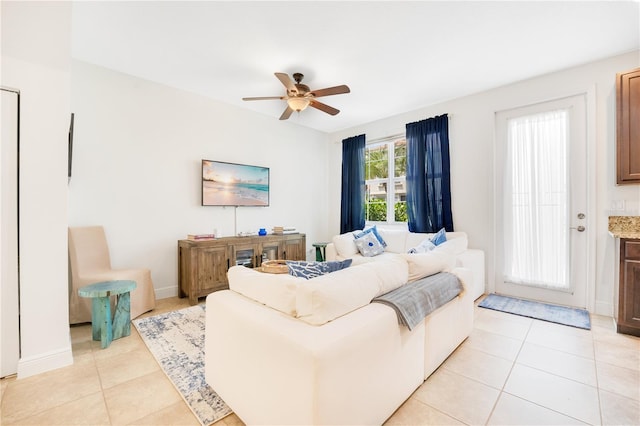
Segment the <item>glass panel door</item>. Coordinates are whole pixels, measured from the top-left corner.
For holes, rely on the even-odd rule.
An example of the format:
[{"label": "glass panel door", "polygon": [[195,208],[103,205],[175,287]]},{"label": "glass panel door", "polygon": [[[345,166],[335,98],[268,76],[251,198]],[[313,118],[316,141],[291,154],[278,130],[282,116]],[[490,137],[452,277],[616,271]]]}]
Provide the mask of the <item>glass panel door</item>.
[{"label": "glass panel door", "polygon": [[513,283],[568,290],[570,286],[569,277],[569,238],[568,137],[568,110],[557,110],[507,119],[507,154],[505,164],[505,177],[503,185],[504,203],[504,280]]},{"label": "glass panel door", "polygon": [[280,247],[278,243],[273,243],[273,245],[264,245],[262,246],[262,250],[261,263],[262,263],[269,260],[277,260],[278,258],[279,249]]},{"label": "glass panel door", "polygon": [[257,251],[255,245],[236,245],[234,248],[234,265],[241,265],[246,267],[253,268],[257,266],[256,263],[255,254]]},{"label": "glass panel door", "polygon": [[591,278],[589,274],[589,242],[592,238],[588,215],[587,136],[586,94],[556,100],[496,113],[495,202],[496,230],[495,292],[511,296],[583,308],[587,306],[587,288]]}]

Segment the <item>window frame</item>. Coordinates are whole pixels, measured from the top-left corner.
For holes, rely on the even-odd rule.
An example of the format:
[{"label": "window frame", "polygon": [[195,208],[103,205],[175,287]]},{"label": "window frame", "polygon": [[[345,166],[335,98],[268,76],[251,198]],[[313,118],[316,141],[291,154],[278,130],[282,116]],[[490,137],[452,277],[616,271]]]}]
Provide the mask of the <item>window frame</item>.
[{"label": "window frame", "polygon": [[[404,140],[405,144],[405,157],[406,155],[406,134],[398,134],[369,141],[366,143],[365,150],[381,146],[386,145],[388,157],[387,160],[387,178],[366,179],[366,171],[365,174],[365,213],[368,217],[367,211],[368,199],[367,189],[369,186],[386,183],[386,221],[375,221],[369,220],[365,216],[365,221],[366,225],[383,224],[393,225],[398,224],[407,224],[407,221],[395,221],[395,203],[396,193],[395,182],[399,180],[404,181],[405,193],[405,198],[404,202],[406,203],[406,169],[404,177],[395,177],[395,170],[396,164],[395,145],[399,140]],[[366,169],[366,154],[365,156],[365,171]]]}]

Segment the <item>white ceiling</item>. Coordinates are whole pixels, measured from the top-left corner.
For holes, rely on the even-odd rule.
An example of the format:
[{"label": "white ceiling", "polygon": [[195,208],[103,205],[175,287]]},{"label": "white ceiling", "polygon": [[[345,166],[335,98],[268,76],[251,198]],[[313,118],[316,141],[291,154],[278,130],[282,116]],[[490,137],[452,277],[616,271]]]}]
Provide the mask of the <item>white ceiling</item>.
[{"label": "white ceiling", "polygon": [[139,2],[76,2],[73,7],[72,52],[74,58],[206,96],[228,104],[266,114],[277,120],[286,106],[282,100],[243,102],[241,97],[285,95],[284,86],[274,77],[273,72],[303,72],[305,82],[313,90],[347,83],[352,93],[321,98],[324,102],[342,111],[334,117],[312,108],[292,115],[288,121],[326,132],[333,132],[436,103],[640,48],[640,5],[639,1],[499,2],[464,1],[446,2],[417,1],[295,2],[196,1],[190,2],[143,1]]}]

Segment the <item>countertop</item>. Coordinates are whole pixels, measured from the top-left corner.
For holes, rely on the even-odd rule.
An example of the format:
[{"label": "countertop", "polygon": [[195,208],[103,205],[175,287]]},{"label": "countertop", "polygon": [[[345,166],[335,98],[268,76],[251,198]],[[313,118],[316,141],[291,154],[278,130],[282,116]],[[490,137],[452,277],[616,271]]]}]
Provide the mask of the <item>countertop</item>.
[{"label": "countertop", "polygon": [[614,237],[628,239],[640,239],[640,216],[609,216],[609,220],[608,229],[610,234]]}]

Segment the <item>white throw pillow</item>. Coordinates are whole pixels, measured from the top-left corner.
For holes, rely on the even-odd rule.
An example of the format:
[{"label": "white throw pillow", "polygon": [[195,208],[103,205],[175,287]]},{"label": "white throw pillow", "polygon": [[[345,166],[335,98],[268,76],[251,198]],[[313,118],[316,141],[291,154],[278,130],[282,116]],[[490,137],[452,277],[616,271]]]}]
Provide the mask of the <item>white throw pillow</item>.
[{"label": "white throw pillow", "polygon": [[289,315],[296,316],[296,293],[298,285],[307,281],[306,279],[286,274],[275,274],[259,272],[253,269],[242,266],[234,266],[229,269],[227,274],[229,283],[230,290],[241,294],[249,298]]},{"label": "white throw pillow", "polygon": [[407,261],[409,275],[408,280],[411,282],[444,271],[449,271],[455,267],[455,256],[444,252],[436,252],[435,250],[425,253],[414,253],[416,254],[405,253],[400,256]]},{"label": "white throw pillow", "polygon": [[335,248],[338,255],[344,258],[348,258],[359,253],[358,249],[355,243],[355,237],[353,232],[347,232],[347,233],[334,236],[332,239]]},{"label": "white throw pillow", "polygon": [[306,280],[297,287],[296,307],[297,317],[301,320],[313,325],[320,325],[344,315],[370,303],[373,298],[386,293],[405,284],[408,279],[408,263],[400,257],[394,257],[350,267],[333,273]]}]

